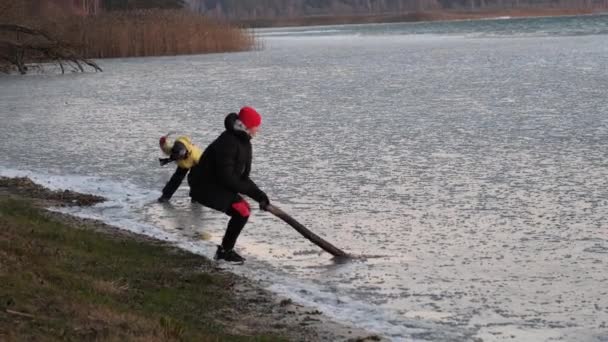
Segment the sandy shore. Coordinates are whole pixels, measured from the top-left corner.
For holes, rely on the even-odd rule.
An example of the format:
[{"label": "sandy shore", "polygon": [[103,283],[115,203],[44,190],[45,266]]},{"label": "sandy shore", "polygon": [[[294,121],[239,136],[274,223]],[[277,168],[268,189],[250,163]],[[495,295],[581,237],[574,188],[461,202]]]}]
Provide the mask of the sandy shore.
[{"label": "sandy shore", "polygon": [[[217,263],[204,258],[204,263],[200,266],[202,271],[211,275],[218,274],[228,275],[232,280],[231,291],[237,299],[238,306],[226,308],[227,312],[234,312],[235,321],[228,322],[219,322],[231,327],[233,333],[241,334],[270,333],[283,336],[293,341],[378,341],[385,340],[378,336],[359,329],[335,322],[317,310],[294,303],[289,299],[280,297],[262,288],[256,282],[230,273],[217,267]],[[57,207],[73,205],[91,205],[104,201],[101,197],[69,191],[52,191],[34,183],[26,178],[10,178],[0,177],[0,197],[7,198],[25,199],[32,201],[36,207],[42,208]],[[44,212],[54,219],[77,229],[89,229],[107,234],[116,239],[134,239],[154,245],[161,245],[168,246],[166,242],[156,240],[146,236],[132,233],[96,220],[79,218],[69,215],[47,210]]]}]

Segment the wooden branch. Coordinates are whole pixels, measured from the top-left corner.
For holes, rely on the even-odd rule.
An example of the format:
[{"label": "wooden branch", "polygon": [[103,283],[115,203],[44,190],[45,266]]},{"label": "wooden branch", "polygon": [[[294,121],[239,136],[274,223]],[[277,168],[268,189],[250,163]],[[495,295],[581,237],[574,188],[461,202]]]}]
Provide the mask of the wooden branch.
[{"label": "wooden branch", "polygon": [[81,59],[81,61],[88,65],[96,70],[96,71],[101,72],[103,71],[96,63],[90,60],[86,59]]},{"label": "wooden branch", "polygon": [[25,26],[13,24],[0,24],[0,31],[4,30],[5,31],[22,33],[37,36],[41,36],[52,42],[56,42],[56,40],[51,37],[46,33],[42,31],[30,28]]},{"label": "wooden branch", "polygon": [[56,40],[46,33],[42,31],[20,25],[6,24],[0,24],[0,31],[7,31],[27,34],[36,37],[43,37],[46,41],[30,42],[25,43],[12,40],[0,39],[0,51],[3,51],[2,59],[15,67],[22,74],[27,73],[26,60],[33,61],[43,62],[44,60],[53,61],[60,66],[62,73],[65,73],[64,62],[71,62],[74,70],[85,72],[83,64],[92,68],[96,71],[102,71],[102,69],[94,62],[78,55],[73,49],[70,44]]},{"label": "wooden branch", "polygon": [[317,235],[308,229],[289,215],[277,207],[271,204],[269,204],[266,209],[268,211],[284,221],[294,228],[298,232],[306,238],[327,252],[338,258],[349,258],[350,256],[343,251]]}]

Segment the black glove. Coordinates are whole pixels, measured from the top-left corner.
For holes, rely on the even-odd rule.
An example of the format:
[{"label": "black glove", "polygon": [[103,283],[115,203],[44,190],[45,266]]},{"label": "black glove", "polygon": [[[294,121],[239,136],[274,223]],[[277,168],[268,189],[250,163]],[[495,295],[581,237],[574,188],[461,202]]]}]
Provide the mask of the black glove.
[{"label": "black glove", "polygon": [[173,161],[171,158],[159,158],[159,162],[161,166],[163,166]]},{"label": "black glove", "polygon": [[174,144],[171,151],[170,158],[172,160],[178,161],[184,159],[188,158],[188,151],[185,145],[178,141],[174,143]]},{"label": "black glove", "polygon": [[264,193],[262,192],[259,203],[259,206],[260,210],[266,211],[268,206],[270,203],[268,196]]}]

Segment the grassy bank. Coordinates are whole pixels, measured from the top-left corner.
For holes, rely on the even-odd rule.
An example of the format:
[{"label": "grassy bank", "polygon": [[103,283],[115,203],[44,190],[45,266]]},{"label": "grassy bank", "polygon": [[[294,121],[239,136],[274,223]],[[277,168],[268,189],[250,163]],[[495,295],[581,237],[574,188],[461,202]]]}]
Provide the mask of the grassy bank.
[{"label": "grassy bank", "polygon": [[119,237],[84,229],[78,229],[54,219],[27,201],[3,198],[0,203],[0,341],[46,340],[162,341],[167,340],[215,341],[276,341],[278,336],[260,334],[244,335],[230,333],[230,321],[238,320],[238,306],[230,290],[234,280],[227,274],[206,272],[212,267],[206,259],[163,245]]}]

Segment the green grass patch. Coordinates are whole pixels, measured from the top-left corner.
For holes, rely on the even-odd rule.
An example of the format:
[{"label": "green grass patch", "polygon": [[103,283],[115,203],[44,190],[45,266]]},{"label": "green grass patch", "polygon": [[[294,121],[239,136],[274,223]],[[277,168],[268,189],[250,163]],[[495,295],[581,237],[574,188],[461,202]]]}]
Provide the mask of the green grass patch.
[{"label": "green grass patch", "polygon": [[222,323],[222,317],[235,311],[225,309],[237,307],[230,290],[230,278],[220,273],[203,273],[200,266],[209,263],[206,259],[174,248],[69,226],[53,219],[26,201],[0,200],[0,340],[42,340],[167,341],[277,341],[277,336],[237,336],[226,333],[227,327]]}]

